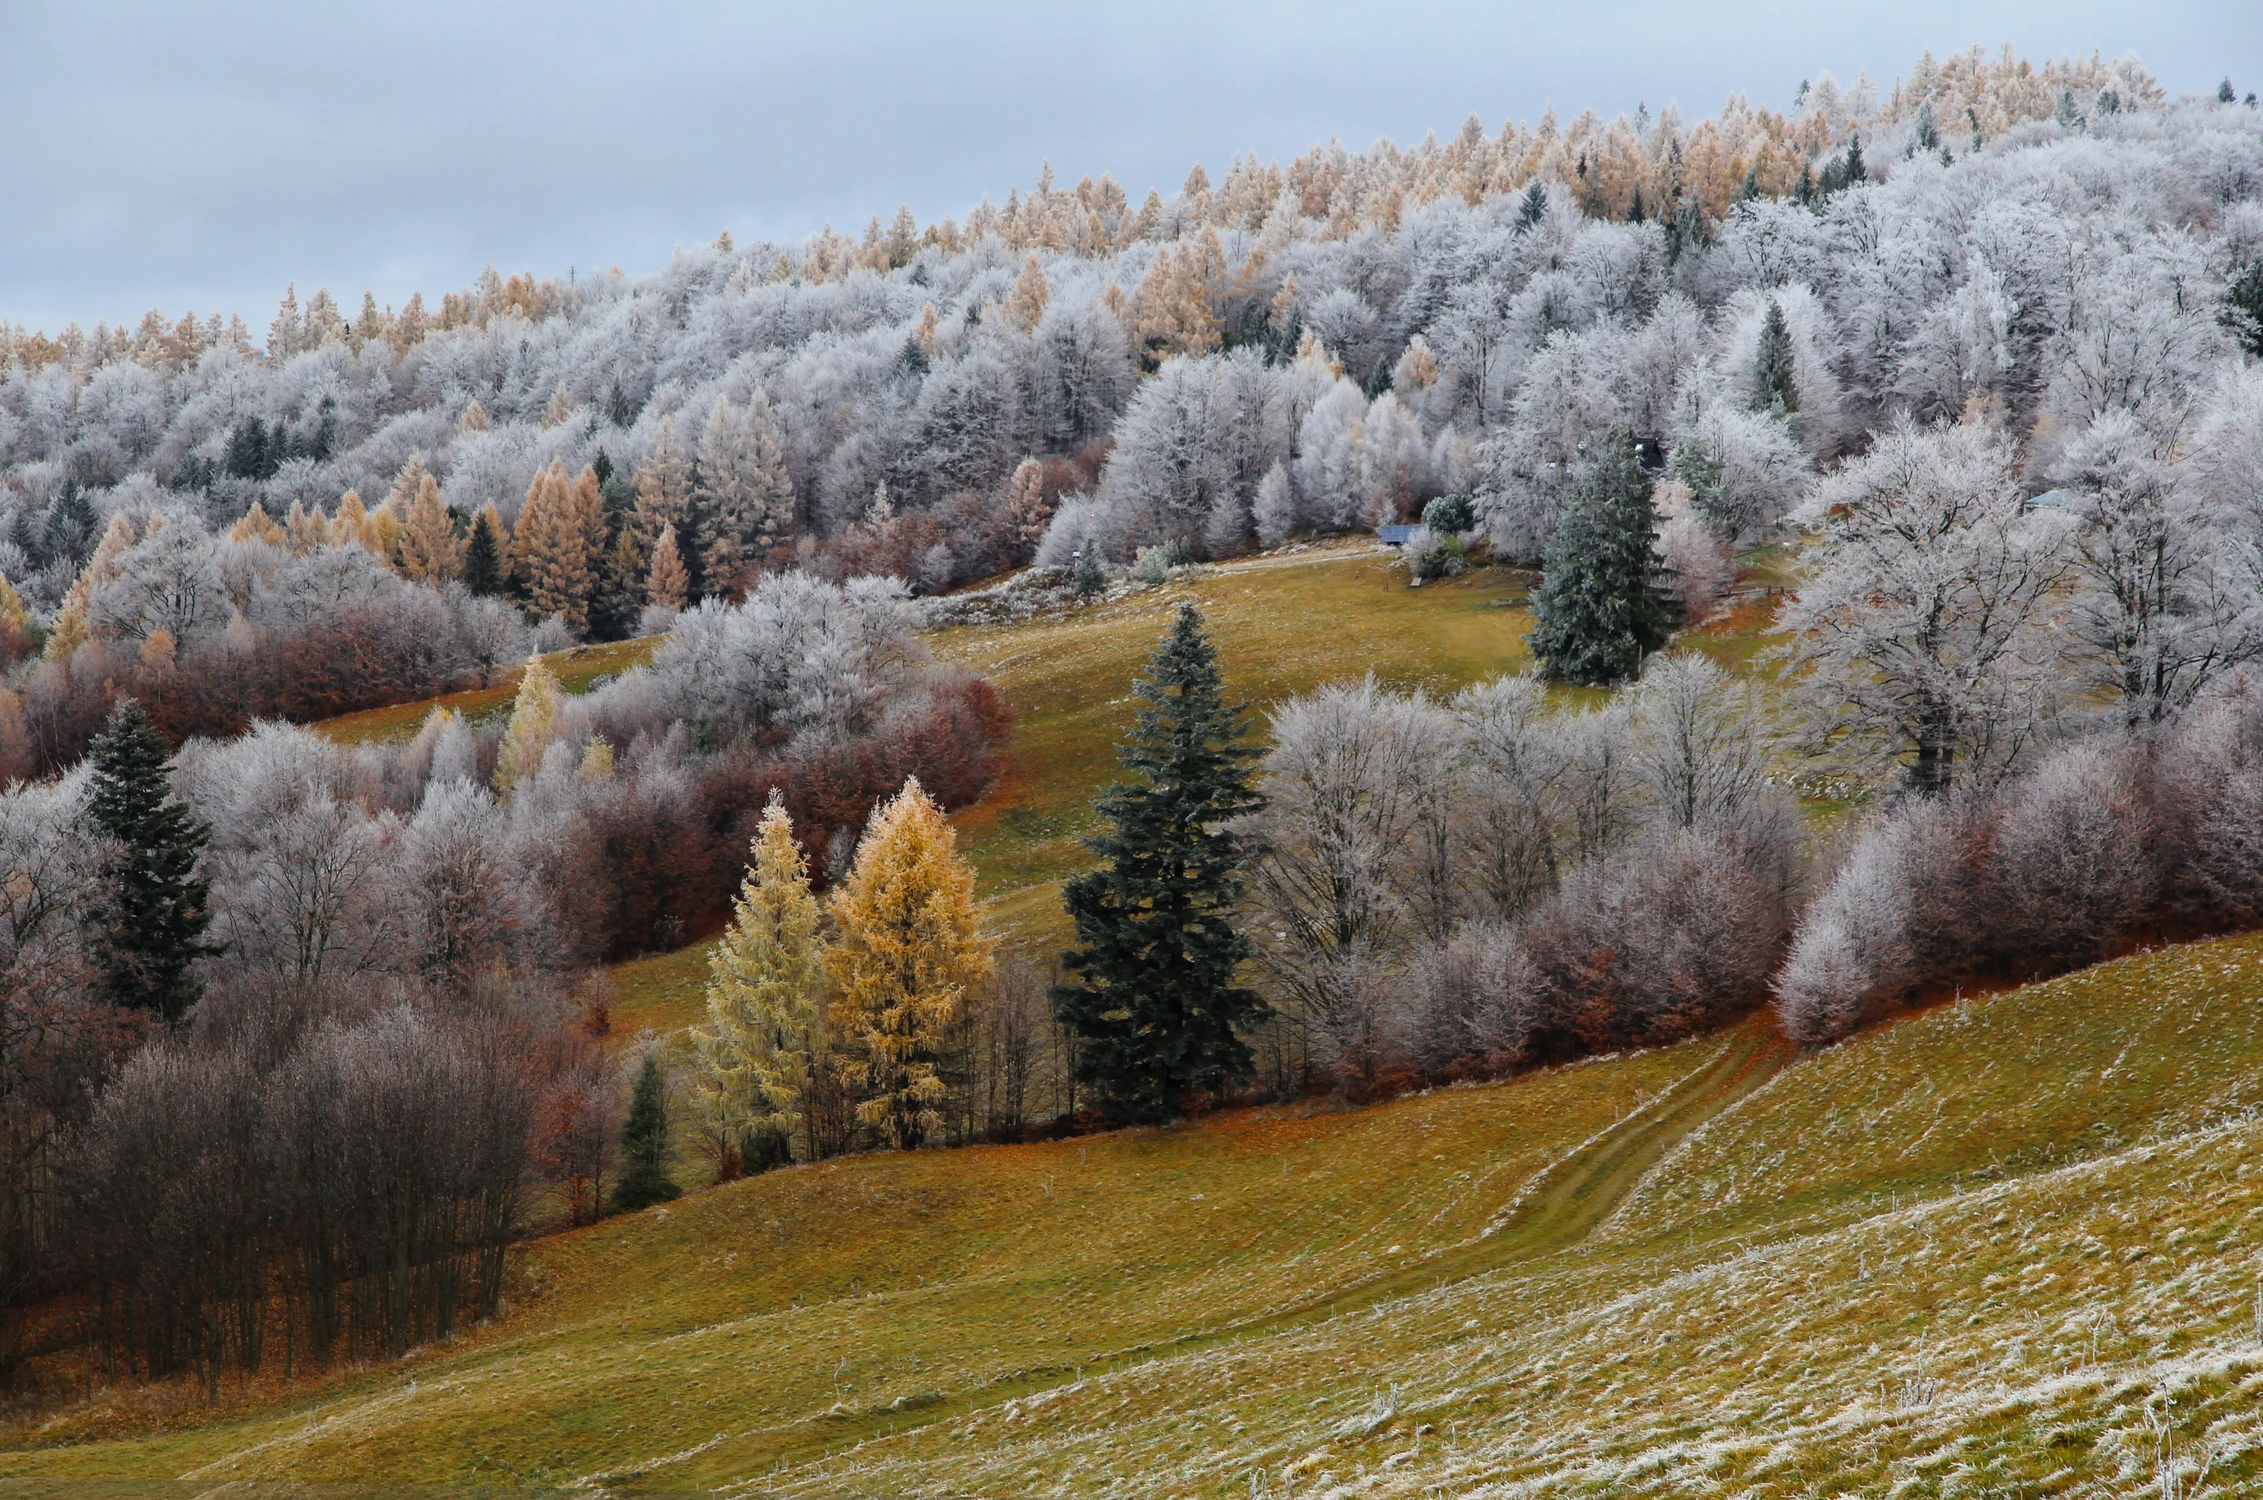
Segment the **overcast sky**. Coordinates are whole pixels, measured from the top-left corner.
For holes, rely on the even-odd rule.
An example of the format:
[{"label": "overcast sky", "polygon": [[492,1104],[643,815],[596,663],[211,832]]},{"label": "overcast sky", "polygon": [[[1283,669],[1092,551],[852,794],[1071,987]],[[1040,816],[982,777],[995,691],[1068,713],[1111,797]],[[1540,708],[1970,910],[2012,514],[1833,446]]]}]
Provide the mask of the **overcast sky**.
[{"label": "overcast sky", "polygon": [[1889,83],[1921,53],[2012,42],[2027,56],[2135,52],[2173,93],[2211,88],[2228,69],[2242,90],[2263,87],[2263,5],[2247,0],[1798,0],[1597,0],[1497,3],[1157,0],[1136,4],[794,2],[507,3],[285,4],[259,0],[0,0],[7,120],[0,138],[0,319],[54,330],[66,321],[136,320],[145,309],[241,312],[261,337],[284,283],[330,287],[351,316],[365,287],[390,304],[463,286],[485,265],[563,275],[570,266],[655,270],[676,246],[714,237],[799,238],[829,221],[847,232],[907,201],[924,222],[1030,181],[1048,156],[1061,183],[1112,170],[1133,195],[1174,188],[1197,159],[1217,174],[1240,150],[1283,159],[1334,134],[1353,147],[1452,132],[1472,110],[1494,131],[1504,120],[1677,102],[1690,117],[1711,113],[1732,90],[1777,108],[1819,71]]}]

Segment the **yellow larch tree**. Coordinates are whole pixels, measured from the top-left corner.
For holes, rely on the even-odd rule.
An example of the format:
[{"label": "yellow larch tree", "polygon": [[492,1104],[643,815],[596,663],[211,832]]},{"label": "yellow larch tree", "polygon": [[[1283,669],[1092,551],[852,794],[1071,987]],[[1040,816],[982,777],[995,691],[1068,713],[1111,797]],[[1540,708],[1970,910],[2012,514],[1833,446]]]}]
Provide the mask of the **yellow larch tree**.
[{"label": "yellow larch tree", "polygon": [[1026,258],[1004,307],[1007,316],[1023,331],[1034,331],[1049,301],[1050,289],[1044,270],[1036,254],[1030,253]]},{"label": "yellow larch tree", "polygon": [[1045,495],[1043,467],[1034,457],[1023,459],[1013,472],[1010,479],[1006,521],[1016,540],[1025,548],[1034,549],[1042,539],[1050,523],[1053,507]]},{"label": "yellow larch tree", "polygon": [[914,778],[872,818],[849,877],[831,897],[830,909],[840,936],[824,963],[839,992],[833,1008],[835,1033],[848,1054],[843,1077],[858,1094],[857,1117],[894,1148],[914,1149],[940,1129],[945,1086],[935,1067],[944,1038],[970,990],[987,981],[992,971],[991,944],[977,931],[973,872],[955,851],[955,835],[941,810]]},{"label": "yellow larch tree", "polygon": [[662,418],[651,452],[637,470],[635,484],[636,495],[629,522],[647,548],[654,546],[664,529],[675,528],[681,536],[691,519],[691,495],[689,466],[676,447],[672,418]]},{"label": "yellow larch tree", "polygon": [[826,985],[822,909],[810,886],[807,863],[779,794],[773,791],[752,846],[753,860],[736,901],[730,927],[709,953],[710,978],[706,988],[707,1025],[692,1032],[701,1075],[695,1095],[703,1117],[730,1150],[741,1150],[743,1137],[768,1133],[787,1137],[805,1160],[818,1152],[805,1107],[815,1054],[821,1049],[820,1006]]},{"label": "yellow larch tree", "polygon": [[530,656],[524,668],[492,781],[498,793],[508,794],[520,783],[531,779],[539,772],[545,755],[555,736],[560,699],[559,683],[539,655]]},{"label": "yellow larch tree", "polygon": [[114,513],[91,557],[67,593],[51,627],[42,653],[47,660],[64,660],[91,639],[89,616],[93,591],[117,576],[116,558],[142,540],[124,513]]},{"label": "yellow larch tree", "polygon": [[[578,544],[583,564],[591,579],[592,589],[602,571],[608,543],[608,532],[600,483],[593,466],[585,466],[575,478],[569,493],[565,516],[570,535],[569,546]],[[585,615],[589,592],[583,594]]]},{"label": "yellow larch tree", "polygon": [[251,508],[231,526],[228,535],[231,542],[242,543],[258,541],[280,546],[284,544],[286,536],[284,528],[273,520],[256,499]]},{"label": "yellow larch tree", "polygon": [[687,607],[688,577],[677,545],[675,528],[671,525],[664,528],[660,533],[645,580],[646,603],[679,610]]},{"label": "yellow larch tree", "polygon": [[304,557],[329,542],[329,524],[327,516],[318,508],[311,511],[300,501],[294,501],[286,515],[283,527],[284,537],[283,544],[295,555]]},{"label": "yellow larch tree", "polygon": [[1214,351],[1220,344],[1220,323],[1212,302],[1224,274],[1223,256],[1214,231],[1206,228],[1199,237],[1166,245],[1159,250],[1136,295],[1136,342],[1151,365],[1178,354],[1201,355]]},{"label": "yellow larch tree", "polygon": [[511,548],[511,571],[538,612],[562,616],[577,634],[588,631],[588,606],[596,578],[587,523],[591,518],[602,536],[602,514],[593,474],[588,477],[588,496],[581,496],[567,478],[562,462],[555,461],[534,476],[515,528]]},{"label": "yellow larch tree", "polygon": [[438,483],[429,473],[421,473],[413,501],[409,503],[397,547],[401,573],[411,579],[436,585],[459,574],[461,563],[460,548],[452,521],[442,501]]}]

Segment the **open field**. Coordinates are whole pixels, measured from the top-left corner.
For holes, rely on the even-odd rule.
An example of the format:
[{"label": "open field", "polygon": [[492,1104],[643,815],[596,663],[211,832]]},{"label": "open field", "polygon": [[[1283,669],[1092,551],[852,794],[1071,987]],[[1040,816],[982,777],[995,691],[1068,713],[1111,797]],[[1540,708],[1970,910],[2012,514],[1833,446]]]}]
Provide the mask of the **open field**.
[{"label": "open field", "polygon": [[2263,1229],[2263,936],[2149,953],[1995,998],[1939,1007],[1822,1053],[1792,1058],[1761,1022],[1719,1038],[1356,1111],[1257,1109],[1186,1127],[1036,1145],[852,1159],[774,1174],[532,1246],[501,1325],[403,1366],[152,1433],[149,1415],[104,1401],[16,1439],[0,1473],[594,1484],[622,1492],[724,1487],[741,1494],[1154,1494],[1343,1493],[1695,1494],[2158,1494],[2163,1465],[2210,1463],[2212,1493],[2234,1495],[2263,1474],[2263,1359],[2255,1307]]},{"label": "open field", "polygon": [[[517,664],[497,672],[492,685],[336,717],[315,726],[341,743],[394,742],[411,739],[433,709],[445,706],[475,723],[507,717],[524,667]],[[600,681],[646,661],[662,638],[656,636],[582,646],[542,657],[567,693],[587,693]]]},{"label": "open field", "polygon": [[1088,862],[1080,839],[1094,829],[1090,801],[1117,776],[1113,749],[1131,722],[1131,685],[1182,599],[1201,606],[1217,645],[1228,691],[1261,714],[1269,704],[1333,681],[1371,673],[1388,686],[1446,692],[1526,666],[1525,575],[1491,567],[1412,589],[1386,550],[1364,540],[1227,563],[1115,601],[1015,625],[960,627],[928,637],[936,654],[989,676],[1015,710],[1017,723],[1004,774],[983,802],[957,815],[962,850],[976,863],[994,929],[1009,945],[1058,946],[1058,882]]},{"label": "open field", "polygon": [[[1374,1300],[1371,1283],[1425,1284],[1470,1250],[1552,1163],[1693,1079],[1728,1055],[1729,1042],[1712,1040],[1366,1111],[1255,1109],[1175,1131],[1136,1131],[1042,1145],[852,1158],[772,1174],[530,1247],[515,1310],[491,1333],[270,1414],[126,1443],[0,1458],[0,1471],[548,1481],[633,1469],[673,1482],[715,1483],[787,1459],[809,1462],[906,1424],[1071,1382],[1080,1368],[1134,1367],[1238,1325],[1290,1327]],[[654,1471],[653,1459],[705,1444],[697,1459]]]}]

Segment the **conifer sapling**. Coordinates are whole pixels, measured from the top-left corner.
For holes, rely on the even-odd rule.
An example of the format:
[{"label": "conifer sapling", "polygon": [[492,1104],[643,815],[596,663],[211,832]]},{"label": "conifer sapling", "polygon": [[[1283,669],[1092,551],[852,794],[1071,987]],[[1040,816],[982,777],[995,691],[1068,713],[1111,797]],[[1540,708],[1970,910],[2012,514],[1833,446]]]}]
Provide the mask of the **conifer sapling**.
[{"label": "conifer sapling", "polygon": [[630,1106],[621,1134],[622,1170],[610,1202],[614,1212],[631,1212],[679,1197],[681,1190],[667,1173],[670,1134],[665,1102],[664,1083],[656,1054],[647,1052],[632,1091]]}]

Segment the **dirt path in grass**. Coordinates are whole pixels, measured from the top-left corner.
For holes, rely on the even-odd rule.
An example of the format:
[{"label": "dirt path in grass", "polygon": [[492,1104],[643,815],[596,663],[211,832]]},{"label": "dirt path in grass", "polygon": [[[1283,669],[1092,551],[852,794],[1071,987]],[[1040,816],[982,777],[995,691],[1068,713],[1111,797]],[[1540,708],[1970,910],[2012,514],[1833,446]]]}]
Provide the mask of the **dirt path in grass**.
[{"label": "dirt path in grass", "polygon": [[[1678,1142],[1767,1083],[1796,1052],[1763,1014],[1726,1033],[1721,1050],[1665,1091],[1541,1172],[1502,1211],[1492,1227],[1476,1239],[1334,1294],[1256,1319],[1224,1325],[1070,1366],[1041,1367],[915,1408],[832,1413],[765,1433],[763,1460],[789,1471],[772,1477],[793,1487],[789,1470],[863,1443],[907,1435],[1000,1402],[1224,1344],[1285,1333],[1463,1280],[1538,1262],[1579,1247]],[[593,1478],[603,1488],[636,1492],[650,1484],[663,1489],[658,1476],[616,1473]]]}]

